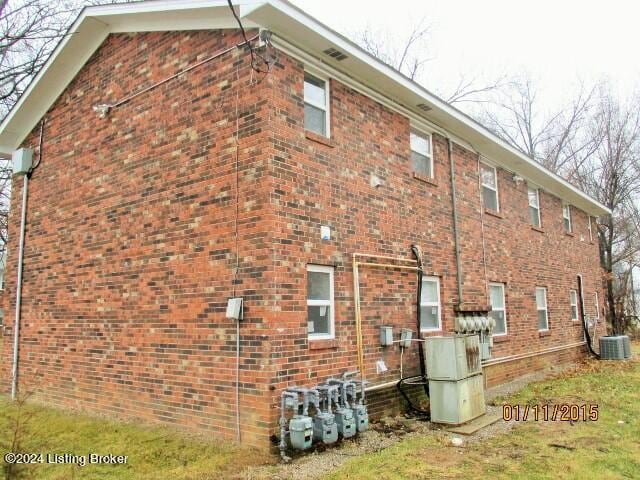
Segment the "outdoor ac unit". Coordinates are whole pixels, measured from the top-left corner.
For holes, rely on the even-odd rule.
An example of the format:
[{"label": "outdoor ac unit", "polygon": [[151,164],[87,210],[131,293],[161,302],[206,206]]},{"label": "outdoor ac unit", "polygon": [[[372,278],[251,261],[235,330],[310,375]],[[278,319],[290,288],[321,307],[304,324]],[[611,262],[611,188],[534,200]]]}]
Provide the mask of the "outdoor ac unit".
[{"label": "outdoor ac unit", "polygon": [[624,358],[627,359],[631,358],[631,343],[629,338],[627,335],[623,335],[622,338],[623,342]]},{"label": "outdoor ac unit", "polygon": [[480,355],[480,340],[478,334],[444,337],[429,337],[425,338],[426,352],[425,358],[427,375],[429,382],[431,419],[435,423],[458,424],[465,423],[485,413],[484,392],[484,385]]},{"label": "outdoor ac unit", "polygon": [[625,359],[625,355],[624,342],[622,336],[606,336],[604,337],[600,337],[599,341],[600,347],[600,358],[603,360],[621,360]]},{"label": "outdoor ac unit", "polygon": [[424,340],[426,344],[426,357],[425,355],[427,378],[434,380],[446,380],[457,381],[481,373],[482,369],[480,357],[480,346],[478,334],[465,335],[428,337]]},{"label": "outdoor ac unit", "polygon": [[479,374],[459,381],[447,381],[429,380],[429,392],[431,421],[437,423],[452,424],[456,425],[465,423],[485,413],[483,375]]}]

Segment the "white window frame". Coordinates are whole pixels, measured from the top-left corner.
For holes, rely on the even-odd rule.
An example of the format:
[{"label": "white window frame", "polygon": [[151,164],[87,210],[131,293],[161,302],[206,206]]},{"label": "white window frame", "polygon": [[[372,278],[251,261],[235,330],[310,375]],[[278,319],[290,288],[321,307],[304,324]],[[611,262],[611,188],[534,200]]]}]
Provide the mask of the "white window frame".
[{"label": "white window frame", "polygon": [[327,306],[330,308],[329,329],[329,333],[308,333],[308,338],[310,341],[317,340],[329,340],[335,338],[335,309],[334,286],[334,267],[312,264],[307,264],[307,273],[311,272],[328,273],[330,281],[330,296],[329,300],[313,300],[308,298],[308,291],[307,294],[307,306]]},{"label": "white window frame", "polygon": [[[425,132],[412,128],[410,131],[410,137],[409,141],[410,147],[410,151],[417,153],[420,155],[427,157],[430,163],[429,167],[430,173],[429,178],[434,179],[434,170],[433,151],[432,134]],[[419,152],[411,147],[411,134],[420,137],[428,141],[429,147],[429,151],[426,156],[423,152]],[[414,169],[414,173],[417,173]]]},{"label": "white window frame", "polygon": [[502,311],[504,316],[504,323],[505,329],[504,333],[493,334],[494,337],[506,336],[508,332],[507,316],[506,299],[506,295],[505,293],[506,289],[504,283],[494,282],[489,283],[489,287],[500,287],[502,291],[502,297],[503,309],[495,309],[493,305],[491,305],[492,311]]},{"label": "white window frame", "polygon": [[428,282],[436,282],[437,302],[423,302],[421,297],[420,300],[420,307],[429,307],[438,306],[438,326],[430,328],[420,328],[420,332],[427,332],[442,331],[442,309],[440,299],[440,281],[439,277],[431,276],[424,276],[422,279],[423,283]]},{"label": "white window frame", "polygon": [[[481,188],[487,188],[490,190],[495,191],[496,195],[496,212],[500,212],[500,205],[499,192],[498,181],[497,168],[494,166],[481,161],[480,164],[480,178]],[[482,180],[482,176],[481,172],[483,167],[489,169],[493,170],[494,174],[495,184],[495,188],[489,185],[486,185]],[[487,208],[490,210],[487,206],[483,204],[483,208]],[[483,202],[484,204],[484,195],[483,198]]]},{"label": "white window frame", "polygon": [[600,319],[599,300],[599,296],[597,291],[595,291],[595,298],[596,316],[595,315],[596,320],[598,320]]},{"label": "white window frame", "polygon": [[[546,328],[542,329],[538,328],[538,331],[542,332],[549,331],[549,319],[548,310],[547,291],[546,287],[536,287],[535,301],[536,303],[536,324],[540,323],[538,317],[538,312],[544,310],[545,312],[546,324]],[[537,294],[538,290],[542,290],[544,294],[543,299],[544,297],[544,308],[540,308],[537,303]]]},{"label": "white window frame", "polygon": [[[572,226],[571,213],[571,209],[569,204],[563,204],[562,210],[563,222],[563,227],[564,231],[568,233],[573,233]],[[569,227],[567,231],[564,224],[564,220],[568,220],[568,225]]]},{"label": "white window frame", "polygon": [[[539,188],[531,186],[528,186],[527,190],[528,206],[531,208],[535,208],[537,212],[538,224],[539,225],[533,225],[533,226],[538,228],[542,228],[540,207],[540,203]],[[535,191],[536,195],[537,205],[532,205],[529,196],[529,191],[531,190]]]},{"label": "white window frame", "polygon": [[[330,139],[330,86],[329,77],[328,77],[317,70],[311,68],[305,67],[303,78],[303,103],[320,109],[325,112],[325,137]],[[304,78],[307,74],[323,82],[325,86],[325,105],[308,100],[304,96],[304,84],[305,80]],[[308,131],[318,135],[322,134],[309,130]],[[306,125],[304,127],[307,131]]]},{"label": "white window frame", "polygon": [[593,242],[592,222],[592,218],[589,214],[588,216],[588,226],[589,238],[590,242]]},{"label": "white window frame", "polygon": [[[571,289],[570,292],[571,317],[572,321],[578,321],[579,319],[578,298],[577,290]],[[575,307],[575,318],[573,315],[573,307]]]}]

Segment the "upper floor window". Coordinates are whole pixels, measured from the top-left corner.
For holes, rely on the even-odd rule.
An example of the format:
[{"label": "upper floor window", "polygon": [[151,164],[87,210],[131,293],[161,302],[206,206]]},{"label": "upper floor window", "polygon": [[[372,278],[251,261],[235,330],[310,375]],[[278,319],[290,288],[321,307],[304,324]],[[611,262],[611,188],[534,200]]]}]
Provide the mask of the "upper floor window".
[{"label": "upper floor window", "polygon": [[427,134],[420,134],[412,132],[410,134],[410,142],[412,166],[414,172],[425,177],[433,178],[433,164],[431,140],[431,136]]},{"label": "upper floor window", "polygon": [[566,205],[563,205],[563,223],[565,232],[570,233],[572,232],[571,214],[570,207],[568,204],[564,204]]},{"label": "upper floor window", "polygon": [[441,329],[440,287],[439,284],[439,279],[436,277],[423,277],[420,304],[421,311],[420,314],[420,321],[421,331],[437,330]]},{"label": "upper floor window", "polygon": [[308,335],[310,340],[319,339],[330,339],[334,338],[334,267],[315,265],[307,265],[307,291]]},{"label": "upper floor window", "polygon": [[493,335],[503,335],[507,333],[506,318],[505,291],[503,283],[492,283],[489,285],[490,295],[491,309],[489,316],[495,320],[495,326],[493,330]]},{"label": "upper floor window", "polygon": [[498,189],[497,184],[497,173],[496,168],[485,164],[481,163],[480,167],[481,171],[480,170],[483,202],[485,208],[498,212],[499,210]]},{"label": "upper floor window", "polygon": [[593,241],[592,221],[592,217],[589,215],[587,216],[588,226],[589,240],[592,241]]},{"label": "upper floor window", "polygon": [[305,129],[324,136],[329,136],[329,86],[327,81],[305,72],[304,79],[304,123]]},{"label": "upper floor window", "polygon": [[547,296],[546,288],[542,287],[537,287],[535,292],[536,300],[536,304],[538,323],[538,327],[540,331],[544,331],[549,330],[548,321]]},{"label": "upper floor window", "polygon": [[570,295],[571,315],[571,319],[577,321],[578,319],[578,299],[576,290],[570,290]]},{"label": "upper floor window", "polygon": [[530,221],[533,226],[537,227],[541,227],[540,209],[539,196],[539,189],[532,187],[528,187],[528,193],[529,211]]}]

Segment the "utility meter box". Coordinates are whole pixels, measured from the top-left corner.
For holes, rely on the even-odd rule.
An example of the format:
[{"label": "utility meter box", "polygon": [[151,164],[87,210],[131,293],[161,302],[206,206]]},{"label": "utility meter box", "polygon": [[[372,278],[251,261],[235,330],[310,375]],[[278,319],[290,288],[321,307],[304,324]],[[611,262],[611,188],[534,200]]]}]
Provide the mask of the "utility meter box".
[{"label": "utility meter box", "polygon": [[483,375],[479,374],[457,381],[447,381],[429,380],[429,390],[431,421],[437,423],[452,424],[456,425],[468,422],[484,414],[486,410],[484,399]]},{"label": "utility meter box", "polygon": [[425,339],[426,353],[425,357],[427,376],[429,380],[443,380],[456,381],[482,373],[480,353],[479,335],[465,335],[428,337]]},{"label": "utility meter box", "polygon": [[393,345],[393,328],[390,326],[380,326],[380,342],[381,346],[389,346]]},{"label": "utility meter box", "polygon": [[330,444],[335,443],[338,439],[338,427],[333,414],[328,412],[319,412],[314,418],[313,435],[315,440],[320,441],[325,444]]},{"label": "utility meter box", "polygon": [[313,434],[313,420],[308,416],[304,416],[296,415],[291,419],[289,424],[290,440],[291,446],[295,449],[304,450],[309,448],[312,446]]},{"label": "utility meter box", "polygon": [[354,410],[354,416],[356,424],[356,429],[359,434],[367,430],[369,426],[369,421],[368,410],[366,405],[356,405],[353,410]]},{"label": "utility meter box", "polygon": [[345,408],[341,407],[336,410],[335,414],[335,418],[339,433],[341,434],[343,438],[349,438],[355,435],[357,430],[356,421],[352,409]]},{"label": "utility meter box", "polygon": [[27,174],[32,166],[33,154],[33,150],[28,148],[21,148],[21,149],[14,151],[12,155],[13,174]]},{"label": "utility meter box", "polygon": [[409,348],[411,345],[411,343],[413,332],[411,329],[403,328],[401,330],[401,339],[400,346],[404,348]]}]

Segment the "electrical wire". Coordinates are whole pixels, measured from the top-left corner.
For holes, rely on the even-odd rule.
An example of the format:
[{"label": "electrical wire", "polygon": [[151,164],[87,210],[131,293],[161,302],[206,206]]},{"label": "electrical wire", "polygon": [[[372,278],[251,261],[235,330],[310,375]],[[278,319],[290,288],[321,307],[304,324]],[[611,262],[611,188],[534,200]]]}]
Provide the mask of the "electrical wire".
[{"label": "electrical wire", "polygon": [[28,176],[32,174],[40,164],[42,159],[42,152],[44,136],[44,130],[46,119],[47,118],[43,117],[40,123],[39,143],[37,148],[38,152],[38,158],[36,163],[29,169]]},{"label": "electrical wire", "polygon": [[595,358],[600,359],[600,355],[594,349],[592,345],[592,339],[588,329],[587,322],[584,310],[583,285],[582,278],[581,274],[577,276],[578,288],[578,293],[580,305],[581,319],[587,345],[589,351]]},{"label": "electrical wire", "polygon": [[[396,385],[396,387],[409,406],[410,410],[423,417],[430,418],[430,412],[419,408],[413,403],[408,395],[403,388],[404,385],[423,385],[425,394],[429,398],[429,389],[428,380],[426,376],[425,361],[423,342],[419,342],[419,358],[421,373],[418,375],[403,377],[401,372],[401,378]],[[420,248],[416,245],[411,245],[412,252],[416,258],[418,267],[417,306],[417,326],[418,336],[420,335],[421,327],[421,306],[422,288],[424,269]],[[400,354],[403,355],[403,346]]]},{"label": "electrical wire", "polygon": [[[254,48],[251,44],[247,39],[246,32],[241,20],[235,10],[233,5],[232,0],[227,0],[228,5],[234,17],[237,22],[240,29],[243,37],[250,51],[251,59],[251,63],[252,69],[258,73],[269,73],[271,69],[271,62],[267,61],[260,53],[256,52]],[[256,61],[256,57],[261,60],[263,64],[267,66],[267,70],[263,70],[258,66],[258,62]]]},{"label": "electrical wire", "polygon": [[201,61],[191,65],[182,70],[177,73],[155,83],[139,91],[127,96],[112,104],[100,104],[93,107],[94,111],[99,113],[100,118],[105,118],[111,110],[127,103],[135,98],[156,88],[168,82],[185,74],[194,69],[199,67],[220,57],[223,55],[252,42],[258,38],[259,38],[259,33],[253,37],[249,39],[245,37],[244,41],[221,51]]}]

